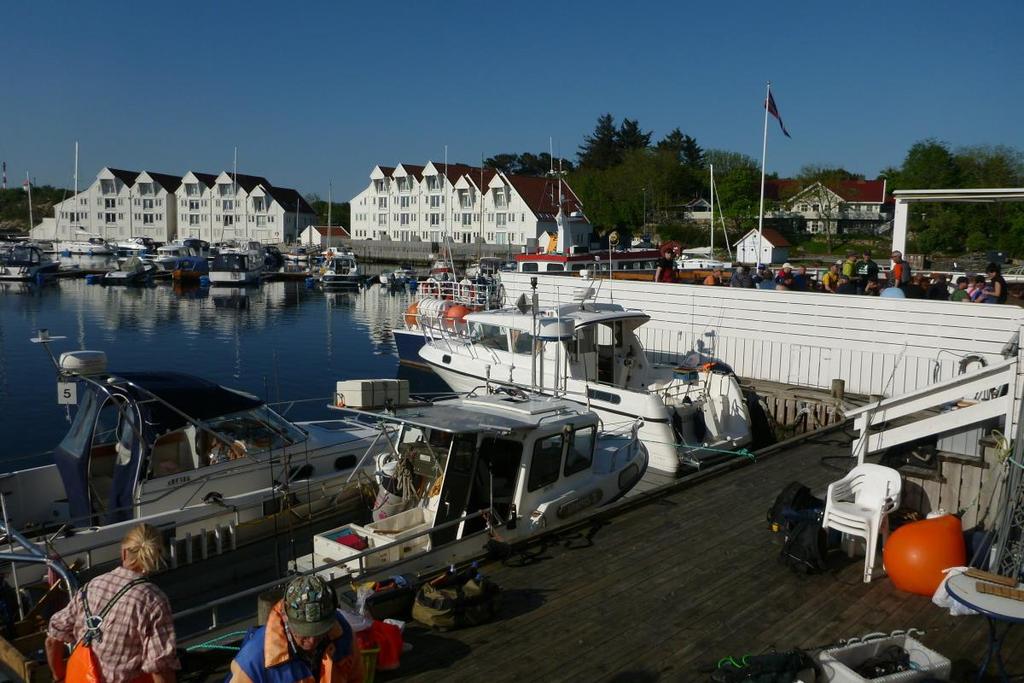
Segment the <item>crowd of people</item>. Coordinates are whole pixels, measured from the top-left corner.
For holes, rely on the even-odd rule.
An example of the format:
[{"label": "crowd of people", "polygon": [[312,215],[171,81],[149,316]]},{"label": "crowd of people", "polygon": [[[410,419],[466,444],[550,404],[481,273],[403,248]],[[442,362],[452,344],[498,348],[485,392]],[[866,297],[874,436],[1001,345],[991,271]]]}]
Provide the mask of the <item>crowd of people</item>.
[{"label": "crowd of people", "polygon": [[[833,264],[819,277],[809,273],[806,266],[793,267],[790,263],[785,263],[774,273],[766,264],[758,264],[755,271],[748,265],[739,265],[729,277],[720,269],[715,269],[702,280],[704,285],[796,291],[810,291],[837,294],[940,300],[977,303],[1005,303],[1009,292],[998,263],[989,263],[984,274],[958,277],[955,282],[948,282],[946,274],[938,273],[927,275],[913,272],[900,251],[892,251],[889,271],[885,273],[867,250],[858,256],[855,252],[847,253],[846,258]],[[659,282],[675,282],[674,254],[666,253],[658,263],[655,280]]]}]

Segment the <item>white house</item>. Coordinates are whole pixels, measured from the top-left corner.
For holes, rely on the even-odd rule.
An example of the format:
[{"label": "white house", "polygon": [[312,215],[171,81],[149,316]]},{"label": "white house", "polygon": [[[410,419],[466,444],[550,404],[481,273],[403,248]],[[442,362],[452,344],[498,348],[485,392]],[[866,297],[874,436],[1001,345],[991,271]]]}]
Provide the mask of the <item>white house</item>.
[{"label": "white house", "polygon": [[81,238],[85,232],[113,241],[121,241],[131,237],[149,237],[161,243],[173,239],[176,231],[176,209],[173,198],[181,181],[180,177],[154,172],[138,172],[106,167],[99,172],[94,182],[76,195],[56,204],[54,208],[54,221],[45,221],[32,229],[31,235],[35,239],[60,241]]},{"label": "white house", "polygon": [[[557,179],[507,175],[493,169],[435,162],[421,166],[402,163],[395,167],[375,166],[371,173],[369,185],[350,201],[352,239],[382,239],[438,242],[447,234],[454,242],[523,245],[530,240],[539,239],[545,232],[558,230],[559,186]],[[592,229],[584,214],[578,198],[564,182],[561,187],[564,244],[589,244]]]},{"label": "white house", "polygon": [[299,244],[306,246],[313,246],[324,249],[341,245],[350,238],[348,230],[341,226],[309,226],[302,231],[298,239]]},{"label": "white house", "polygon": [[69,240],[91,233],[112,241],[121,241],[131,237],[148,237],[158,242],[170,242],[177,238],[196,237],[212,242],[228,239],[254,239],[266,243],[295,241],[300,231],[315,222],[315,212],[295,189],[274,187],[266,178],[239,174],[236,181],[229,172],[216,175],[191,171],[182,176],[145,171],[138,172],[106,167],[101,170],[92,184],[74,196],[55,205],[53,220],[45,220],[31,231],[32,238],[43,240]]},{"label": "white house", "polygon": [[764,263],[768,264],[775,263],[785,263],[789,257],[788,250],[791,245],[782,234],[772,228],[767,227],[763,229],[759,255],[759,235],[757,229],[752,229],[741,238],[733,244],[737,262],[749,264]]},{"label": "white house", "polygon": [[827,183],[815,182],[804,187],[798,180],[778,180],[766,182],[766,196],[781,201],[781,208],[771,213],[773,217],[802,219],[806,231],[811,234],[878,233],[892,220],[894,208],[893,199],[887,195],[886,179],[871,180],[844,180]]}]

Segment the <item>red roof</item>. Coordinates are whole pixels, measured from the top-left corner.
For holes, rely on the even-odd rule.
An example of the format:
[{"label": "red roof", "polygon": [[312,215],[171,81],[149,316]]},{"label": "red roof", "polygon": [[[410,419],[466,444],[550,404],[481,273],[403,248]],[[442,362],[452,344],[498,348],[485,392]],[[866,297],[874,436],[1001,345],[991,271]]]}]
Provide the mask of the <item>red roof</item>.
[{"label": "red roof", "polygon": [[410,175],[414,176],[416,179],[421,181],[423,176],[423,171],[425,166],[414,165],[402,163],[401,165],[406,172]]},{"label": "red roof", "polygon": [[[847,180],[825,183],[826,187],[834,192],[847,202],[858,202],[881,203],[892,199],[886,195],[886,182],[883,178],[874,180]],[[765,197],[769,199],[778,200],[782,198],[788,199],[793,197],[811,185],[805,186],[801,181],[794,179],[770,179],[765,181]]]},{"label": "red roof", "polygon": [[[764,227],[762,233],[764,239],[775,247],[787,247],[791,246],[787,239],[779,232],[773,228],[769,227]],[[744,240],[752,234],[756,235],[758,231],[753,228],[734,244],[738,244]]]},{"label": "red roof", "polygon": [[340,226],[313,226],[321,236],[347,238],[350,236],[348,230]]},{"label": "red roof", "polygon": [[[558,212],[558,181],[554,178],[508,175],[508,180],[534,213],[539,215],[546,214],[554,217]],[[565,214],[583,210],[581,202],[569,186],[563,183],[562,190]]]}]

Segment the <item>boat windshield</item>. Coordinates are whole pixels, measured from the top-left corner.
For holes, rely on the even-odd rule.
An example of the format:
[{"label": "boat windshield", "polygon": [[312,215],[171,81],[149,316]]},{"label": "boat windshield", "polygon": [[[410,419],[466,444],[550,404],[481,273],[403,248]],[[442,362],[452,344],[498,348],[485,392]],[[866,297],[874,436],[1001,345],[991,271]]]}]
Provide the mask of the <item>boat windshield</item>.
[{"label": "boat windshield", "polygon": [[212,269],[220,271],[243,271],[247,270],[247,263],[246,254],[228,253],[226,254],[220,254],[213,260]]},{"label": "boat windshield", "polygon": [[38,252],[36,249],[26,246],[15,246],[6,258],[7,262],[12,265],[25,265],[38,264],[40,260]]},{"label": "boat windshield", "polygon": [[205,422],[205,426],[231,440],[241,442],[247,449],[260,451],[281,448],[303,441],[306,437],[304,432],[264,405],[251,409],[221,416]]}]

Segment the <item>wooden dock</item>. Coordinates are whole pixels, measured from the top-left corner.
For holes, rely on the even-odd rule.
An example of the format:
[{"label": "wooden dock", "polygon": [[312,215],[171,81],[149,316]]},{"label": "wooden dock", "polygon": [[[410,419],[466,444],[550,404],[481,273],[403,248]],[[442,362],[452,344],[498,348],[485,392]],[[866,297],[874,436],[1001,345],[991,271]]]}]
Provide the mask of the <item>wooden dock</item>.
[{"label": "wooden dock", "polygon": [[[862,584],[862,559],[832,558],[837,566],[827,574],[807,577],[796,575],[777,561],[781,539],[766,529],[765,513],[780,489],[793,479],[821,489],[841,474],[821,464],[821,456],[849,455],[849,436],[840,431],[818,437],[743,468],[680,489],[547,542],[512,560],[483,568],[504,590],[503,617],[494,624],[441,634],[410,627],[407,638],[415,648],[403,658],[401,671],[378,676],[381,681],[487,680],[600,681],[707,681],[707,669],[724,657],[799,647],[810,649],[873,632],[912,628],[926,631],[919,640],[954,661],[955,681],[972,677],[985,647],[987,628],[982,617],[950,617],[926,598],[897,591],[886,577]],[[1024,672],[1024,630],[1011,631],[1003,649],[1011,673]],[[849,467],[850,463],[831,459],[830,464]]]},{"label": "wooden dock", "polygon": [[[972,680],[986,644],[987,628],[981,616],[951,617],[927,598],[897,591],[885,576],[865,585],[861,580],[863,559],[833,553],[833,567],[826,575],[800,576],[778,562],[781,537],[768,531],[764,515],[778,493],[789,481],[798,480],[821,492],[849,466],[851,434],[839,429],[759,457],[756,462],[739,468],[725,466],[689,481],[679,480],[662,494],[648,490],[625,501],[613,514],[603,514],[584,526],[537,543],[507,560],[484,565],[481,570],[503,588],[502,617],[491,624],[444,633],[432,632],[410,622],[405,635],[414,648],[403,656],[400,671],[377,673],[377,681],[704,681],[720,658],[795,648],[814,649],[870,633],[916,628],[926,632],[916,638],[954,661],[954,680]],[[1011,631],[1003,650],[1010,673],[1024,673],[1024,628]]]}]

